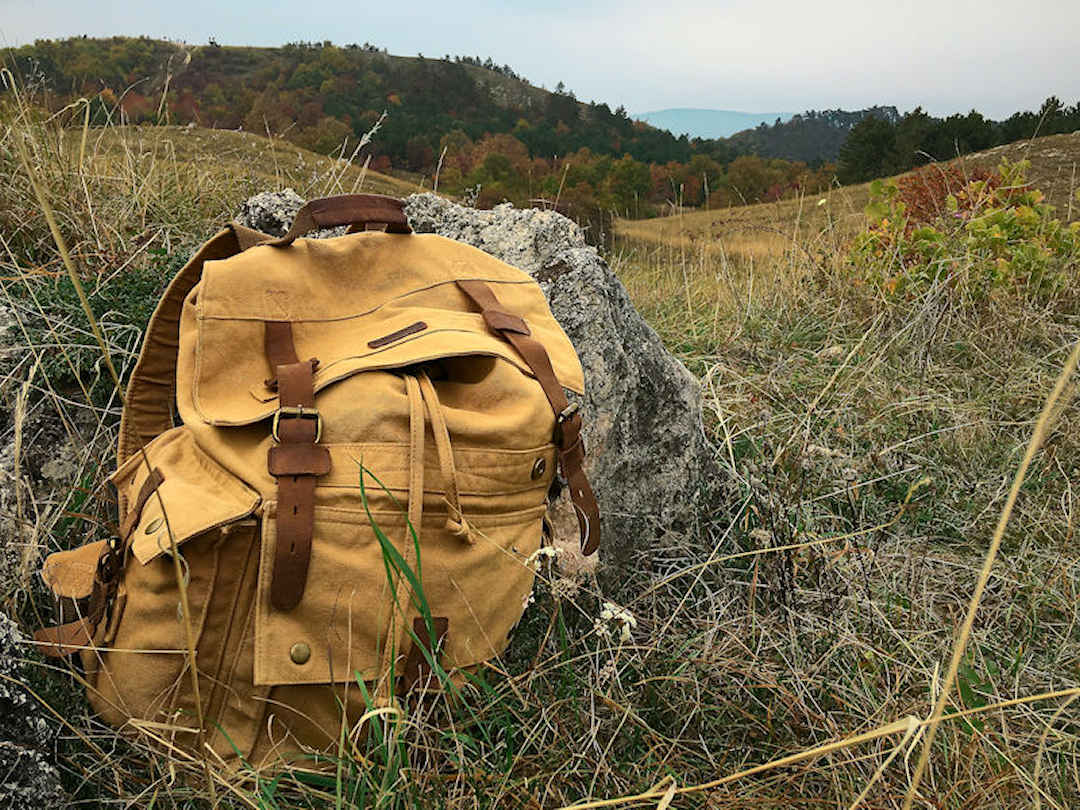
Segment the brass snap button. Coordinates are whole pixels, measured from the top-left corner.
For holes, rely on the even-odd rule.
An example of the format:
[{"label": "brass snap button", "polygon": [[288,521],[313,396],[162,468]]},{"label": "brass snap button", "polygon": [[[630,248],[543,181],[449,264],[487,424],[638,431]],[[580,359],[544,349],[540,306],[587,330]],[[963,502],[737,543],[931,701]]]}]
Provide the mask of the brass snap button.
[{"label": "brass snap button", "polygon": [[291,647],[290,652],[290,657],[293,662],[298,665],[303,665],[310,659],[311,651],[309,645],[302,642],[298,642]]},{"label": "brass snap button", "polygon": [[531,473],[531,478],[534,480],[540,479],[544,474],[546,470],[546,460],[543,458],[538,458],[533,465]]},{"label": "brass snap button", "polygon": [[155,533],[161,526],[163,522],[163,518],[159,517],[151,521],[144,530],[145,534],[150,535]]}]

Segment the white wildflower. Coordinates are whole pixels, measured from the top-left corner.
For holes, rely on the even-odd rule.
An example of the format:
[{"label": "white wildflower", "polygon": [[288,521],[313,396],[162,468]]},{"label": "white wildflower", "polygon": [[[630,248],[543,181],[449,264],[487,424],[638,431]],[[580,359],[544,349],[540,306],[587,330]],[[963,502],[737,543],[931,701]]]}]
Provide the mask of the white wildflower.
[{"label": "white wildflower", "polygon": [[525,564],[530,567],[535,571],[539,571],[545,559],[555,559],[558,555],[559,551],[553,546],[542,546],[527,558]]},{"label": "white wildflower", "polygon": [[631,640],[633,630],[637,623],[635,618],[628,610],[610,602],[604,602],[599,618],[595,623],[597,634],[603,637],[608,637],[611,631],[610,624],[618,628],[620,641],[624,643]]}]

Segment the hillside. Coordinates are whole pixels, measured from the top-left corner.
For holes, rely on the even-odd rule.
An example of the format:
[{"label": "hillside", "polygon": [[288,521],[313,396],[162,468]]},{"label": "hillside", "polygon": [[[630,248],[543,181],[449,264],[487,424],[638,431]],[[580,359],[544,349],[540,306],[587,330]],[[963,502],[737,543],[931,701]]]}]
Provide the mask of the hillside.
[{"label": "hillside", "polygon": [[570,91],[551,92],[532,86],[510,70],[470,58],[393,56],[369,44],[294,43],[276,48],[211,45],[199,46],[153,40],[116,37],[108,40],[78,39],[39,42],[13,50],[7,57],[19,74],[39,77],[54,93],[54,105],[107,90],[130,122],[159,121],[159,103],[167,86],[167,111],[173,123],[193,122],[208,128],[238,129],[281,135],[322,153],[335,148],[347,137],[360,138],[386,113],[375,148],[375,156],[384,156],[397,168],[429,172],[447,134],[459,131],[474,141],[489,133],[511,133],[535,155],[567,154],[583,148],[618,157],[626,153],[643,162],[687,161],[694,152],[688,140],[631,120],[623,109],[612,111],[605,103],[580,103]]},{"label": "hillside", "polygon": [[898,121],[900,117],[896,107],[880,106],[854,111],[836,110],[810,111],[792,116],[787,120],[738,132],[728,139],[728,144],[737,152],[812,163],[835,162],[852,128],[864,119],[872,117],[888,121]]},{"label": "hillside", "polygon": [[350,156],[385,174],[393,173],[464,198],[485,209],[508,199],[521,207],[540,200],[589,227],[590,239],[604,241],[612,213],[646,217],[673,203],[699,205],[715,194],[721,201],[774,199],[799,189],[826,187],[833,174],[790,162],[744,163],[730,180],[724,168],[736,157],[723,141],[691,141],[651,127],[601,103],[582,103],[560,85],[554,93],[530,85],[509,68],[471,57],[433,59],[392,56],[372,46],[296,43],[277,48],[199,46],[120,37],[108,40],[76,39],[38,42],[6,54],[31,101],[56,114],[69,126],[81,126],[88,110],[91,124],[194,124],[209,129],[241,130],[282,138],[317,153]]},{"label": "hillside", "polygon": [[[835,235],[851,236],[864,226],[864,209],[869,199],[870,182],[856,185],[837,187],[820,194],[768,203],[707,210],[684,210],[679,215],[634,221],[623,219],[616,222],[616,236],[653,245],[685,247],[707,245],[722,239],[727,250],[734,249],[757,258],[779,255],[795,241],[803,241],[827,231]],[[1027,160],[1031,162],[1028,178],[1034,188],[1039,188],[1066,221],[1080,220],[1080,203],[1075,197],[1080,159],[1080,132],[1019,141],[955,159],[946,165],[993,170],[1005,159],[1012,161]]]}]

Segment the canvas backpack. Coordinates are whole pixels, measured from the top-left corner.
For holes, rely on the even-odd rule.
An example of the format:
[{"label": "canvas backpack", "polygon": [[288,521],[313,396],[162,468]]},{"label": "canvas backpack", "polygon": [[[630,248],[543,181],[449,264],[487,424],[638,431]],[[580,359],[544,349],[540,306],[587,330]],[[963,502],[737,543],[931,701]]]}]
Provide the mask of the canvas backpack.
[{"label": "canvas backpack", "polygon": [[[532,277],[476,249],[439,236],[411,234],[400,200],[373,195],[347,195],[308,202],[281,239],[233,223],[205,244],[171,282],[152,317],[124,399],[114,483],[120,508],[117,536],[49,556],[41,573],[66,610],[61,624],[37,632],[38,646],[50,656],[79,652],[90,704],[106,722],[170,750],[263,768],[331,748],[372,703],[455,680],[503,652],[531,594],[549,499],[561,483],[570,491],[586,555],[596,550],[599,538],[598,505],[585,477],[580,414],[563,389],[582,394],[585,380],[577,355]],[[313,229],[351,224],[347,235],[325,239],[298,239]]]}]

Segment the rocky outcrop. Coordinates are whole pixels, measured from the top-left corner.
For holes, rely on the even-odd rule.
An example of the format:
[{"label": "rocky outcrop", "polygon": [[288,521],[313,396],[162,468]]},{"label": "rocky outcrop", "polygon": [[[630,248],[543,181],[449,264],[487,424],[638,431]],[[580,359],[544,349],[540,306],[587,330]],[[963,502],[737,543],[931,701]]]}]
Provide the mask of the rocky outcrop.
[{"label": "rocky outcrop", "polygon": [[305,202],[291,187],[279,192],[264,192],[251,197],[243,203],[235,221],[247,226],[274,236],[282,236],[287,231],[297,212]]},{"label": "rocky outcrop", "polygon": [[[596,249],[587,244],[583,232],[575,223],[555,212],[533,209],[519,210],[506,203],[488,211],[460,206],[433,194],[417,194],[407,199],[406,212],[415,232],[439,234],[472,245],[531,274],[541,284],[554,314],[576,347],[584,368],[587,390],[583,403],[589,476],[600,502],[604,524],[604,543],[601,558],[621,566],[638,552],[646,552],[665,530],[683,530],[691,526],[720,483],[714,452],[703,431],[700,385],[690,372],[664,348],[659,338],[635,310],[626,291]],[[284,233],[302,200],[290,190],[279,194],[261,194],[246,203],[238,219],[242,224],[276,234]],[[576,535],[576,521],[568,501],[556,510],[556,529],[567,541]]]},{"label": "rocky outcrop", "polygon": [[50,744],[56,732],[34,701],[18,684],[25,681],[22,662],[27,656],[20,633],[12,620],[0,612],[0,733],[0,806],[9,810],[40,810],[44,808],[65,806],[65,795],[58,770],[51,760]]}]

